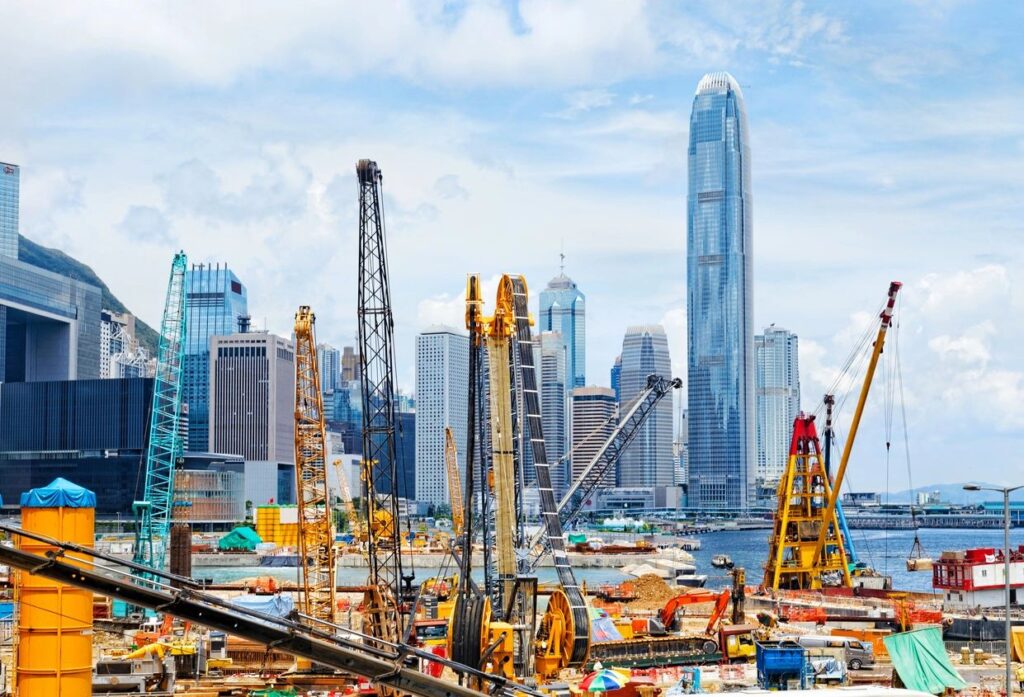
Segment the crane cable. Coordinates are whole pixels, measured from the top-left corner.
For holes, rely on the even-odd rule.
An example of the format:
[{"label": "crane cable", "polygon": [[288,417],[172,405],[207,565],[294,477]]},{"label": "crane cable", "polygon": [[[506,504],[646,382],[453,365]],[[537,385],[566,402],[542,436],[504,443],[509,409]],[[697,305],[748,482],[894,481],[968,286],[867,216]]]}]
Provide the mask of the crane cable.
[{"label": "crane cable", "polygon": [[909,489],[910,493],[910,508],[912,523],[914,531],[914,542],[910,554],[910,558],[921,558],[925,555],[920,541],[914,503],[915,505],[916,492],[913,484],[911,458],[909,446],[909,431],[906,410],[906,405],[900,349],[900,316],[896,315],[894,346],[894,357],[896,381],[901,412],[901,421],[903,432],[903,439]]}]

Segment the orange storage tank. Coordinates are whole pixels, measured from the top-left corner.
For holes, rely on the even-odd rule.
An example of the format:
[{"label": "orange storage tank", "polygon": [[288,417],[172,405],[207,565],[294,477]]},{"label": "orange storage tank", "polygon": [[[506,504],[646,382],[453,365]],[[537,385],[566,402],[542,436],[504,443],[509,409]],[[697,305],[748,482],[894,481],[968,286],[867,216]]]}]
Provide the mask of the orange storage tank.
[{"label": "orange storage tank", "polygon": [[[63,697],[86,697],[92,694],[92,641],[93,593],[24,572],[17,573],[18,628],[19,633],[16,662],[16,695],[59,695]],[[56,539],[93,547],[96,497],[92,492],[59,477],[49,485],[29,491],[21,496],[22,529]],[[27,538],[19,538],[19,549],[42,556],[55,547]],[[90,569],[92,564],[68,558],[66,562]]]}]

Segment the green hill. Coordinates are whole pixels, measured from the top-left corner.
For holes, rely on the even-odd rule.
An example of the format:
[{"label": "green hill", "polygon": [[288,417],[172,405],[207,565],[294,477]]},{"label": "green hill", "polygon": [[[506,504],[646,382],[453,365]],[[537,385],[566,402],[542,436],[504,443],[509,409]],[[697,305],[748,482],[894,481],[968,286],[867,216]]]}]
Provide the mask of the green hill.
[{"label": "green hill", "polygon": [[[102,292],[102,308],[121,313],[130,311],[110,290],[107,286],[90,267],[59,250],[42,246],[19,234],[19,260],[70,278],[92,284],[100,288]],[[156,356],[159,338],[158,332],[136,316],[136,338],[152,355]]]}]

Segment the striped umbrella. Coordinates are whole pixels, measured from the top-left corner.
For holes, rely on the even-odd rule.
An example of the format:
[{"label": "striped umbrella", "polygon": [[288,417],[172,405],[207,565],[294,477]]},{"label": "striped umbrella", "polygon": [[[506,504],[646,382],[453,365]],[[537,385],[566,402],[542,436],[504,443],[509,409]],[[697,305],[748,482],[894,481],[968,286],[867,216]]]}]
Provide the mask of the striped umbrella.
[{"label": "striped umbrella", "polygon": [[603,669],[592,673],[582,680],[579,685],[580,689],[590,692],[601,692],[618,689],[624,687],[628,682],[630,676],[620,670],[610,669]]}]

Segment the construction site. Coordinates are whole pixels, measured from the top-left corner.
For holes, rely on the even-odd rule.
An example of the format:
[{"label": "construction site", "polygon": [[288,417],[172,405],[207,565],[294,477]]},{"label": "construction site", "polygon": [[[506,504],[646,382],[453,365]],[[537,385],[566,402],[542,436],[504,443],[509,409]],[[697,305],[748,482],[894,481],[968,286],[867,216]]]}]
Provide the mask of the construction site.
[{"label": "construction site", "polygon": [[[640,396],[617,413],[613,430],[563,495],[557,497],[543,434],[528,280],[513,273],[501,275],[495,298],[484,298],[480,273],[466,278],[465,327],[469,336],[467,442],[445,433],[445,455],[452,519],[446,534],[414,532],[399,504],[394,327],[382,200],[382,174],[374,160],[358,161],[358,334],[363,424],[359,492],[344,491],[341,535],[328,486],[334,467],[326,442],[314,307],[299,305],[295,314],[295,506],[258,506],[251,526],[238,526],[224,537],[205,539],[174,511],[189,507],[196,519],[242,517],[239,477],[231,472],[186,473],[176,470],[182,451],[182,371],[186,324],[184,251],[171,261],[146,447],[144,496],[134,504],[134,532],[123,548],[97,545],[94,493],[63,479],[22,494],[20,523],[2,525],[3,593],[13,609],[3,641],[1,690],[17,696],[174,695],[197,697],[364,694],[451,697],[574,695],[597,691],[612,697],[669,697],[702,692],[844,688],[845,694],[1006,693],[1005,657],[950,638],[956,616],[936,595],[904,592],[858,557],[839,502],[857,432],[893,319],[901,283],[891,283],[872,325],[847,366],[863,379],[851,388],[853,410],[840,451],[835,445],[836,399],[825,397],[822,445],[815,416],[801,414],[793,425],[789,456],[762,568],[740,568],[725,549],[710,550],[729,580],[717,589],[693,581],[692,556],[668,537],[592,547],[572,534],[594,492],[657,405],[683,384],[671,375],[650,375]],[[214,584],[202,577],[203,554],[245,553],[270,542],[293,551],[298,583],[267,576]],[[629,581],[588,586],[578,578],[577,568],[625,565]],[[907,560],[908,569],[929,572],[933,563],[918,546]],[[527,490],[540,498],[540,516],[525,515]],[[360,569],[361,583],[339,583],[341,568]],[[540,581],[540,567],[554,570],[555,581]],[[348,475],[337,472],[338,485],[347,490]]]}]

